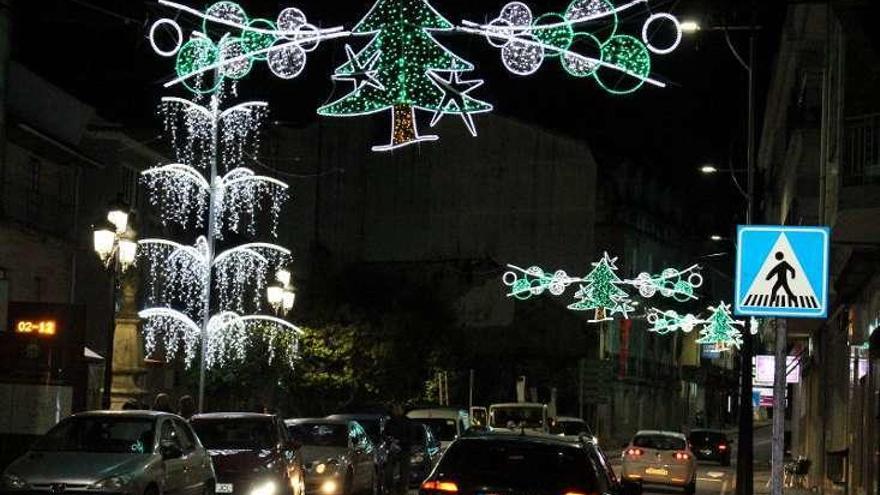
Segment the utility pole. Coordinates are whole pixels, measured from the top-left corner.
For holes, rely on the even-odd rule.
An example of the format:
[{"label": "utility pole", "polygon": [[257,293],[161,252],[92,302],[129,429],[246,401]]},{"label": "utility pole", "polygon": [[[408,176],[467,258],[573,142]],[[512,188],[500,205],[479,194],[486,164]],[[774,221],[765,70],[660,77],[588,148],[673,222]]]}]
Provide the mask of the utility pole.
[{"label": "utility pole", "polygon": [[783,318],[776,319],[775,360],[774,393],[773,420],[772,429],[771,483],[771,495],[783,495],[783,482],[785,419],[786,405],[785,401],[787,376],[787,320]]}]

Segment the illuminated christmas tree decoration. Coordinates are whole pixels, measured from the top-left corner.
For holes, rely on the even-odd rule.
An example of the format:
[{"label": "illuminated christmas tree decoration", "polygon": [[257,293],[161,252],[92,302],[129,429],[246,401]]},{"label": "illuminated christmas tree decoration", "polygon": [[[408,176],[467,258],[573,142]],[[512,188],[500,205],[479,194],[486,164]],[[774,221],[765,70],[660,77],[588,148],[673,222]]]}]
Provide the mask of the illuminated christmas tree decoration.
[{"label": "illuminated christmas tree decoration", "polygon": [[[431,33],[435,31],[450,31],[454,27],[424,0],[379,0],[350,32],[355,35],[373,37],[356,55],[346,51],[350,59],[335,70],[334,79],[349,78],[356,82],[352,92],[318,109],[320,116],[357,116],[392,110],[391,139],[388,144],[372,147],[376,151],[385,151],[420,142],[436,140],[438,136],[423,136],[419,134],[414,109],[436,112],[445,113],[469,114],[464,118],[467,126],[471,114],[490,111],[492,106],[461,92],[457,104],[450,104],[446,93],[432,75],[473,71],[473,65],[454,54],[436,40]],[[374,77],[365,77],[379,84],[363,83],[366,72],[376,71]]]},{"label": "illuminated christmas tree decoration", "polygon": [[640,273],[635,279],[622,279],[617,276],[616,258],[611,258],[606,251],[600,260],[592,263],[592,270],[584,277],[572,277],[561,269],[551,273],[535,266],[525,269],[512,265],[507,265],[511,270],[506,272],[502,278],[503,283],[510,288],[508,296],[523,300],[542,294],[547,291],[556,296],[563,294],[570,285],[578,284],[578,291],[574,294],[575,302],[569,305],[568,309],[579,311],[594,311],[592,322],[607,320],[617,314],[627,319],[638,304],[631,299],[624,287],[629,286],[637,288],[641,297],[650,298],[657,294],[663,297],[683,301],[695,299],[694,289],[701,286],[703,281],[697,264],[682,270],[667,268],[659,275],[652,275],[646,272]]},{"label": "illuminated christmas tree decoration", "polygon": [[[648,1],[638,0],[616,7],[608,0],[575,0],[569,5],[564,14],[546,13],[533,20],[532,10],[520,2],[513,2],[506,5],[498,16],[485,25],[465,20],[457,29],[462,32],[484,35],[491,45],[501,49],[502,62],[509,71],[518,75],[528,75],[537,71],[545,58],[559,57],[563,68],[574,77],[584,78],[592,76],[603,89],[614,94],[625,94],[636,90],[646,82],[659,87],[665,87],[664,83],[650,77],[650,52],[661,54],[669,53],[675,49],[680,41],[681,31],[677,20],[669,14],[661,13],[651,15],[642,27],[644,43],[631,36],[618,34],[618,13]],[[676,30],[676,42],[662,49],[648,44],[648,29],[652,23],[662,19],[671,20]],[[576,29],[590,28],[589,32]],[[605,25],[596,23],[605,20]]]}]

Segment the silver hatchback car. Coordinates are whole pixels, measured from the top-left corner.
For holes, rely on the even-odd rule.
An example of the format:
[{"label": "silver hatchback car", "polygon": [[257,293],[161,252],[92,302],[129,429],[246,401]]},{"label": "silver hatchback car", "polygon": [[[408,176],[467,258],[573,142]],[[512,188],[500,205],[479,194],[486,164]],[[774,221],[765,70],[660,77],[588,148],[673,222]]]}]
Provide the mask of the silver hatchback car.
[{"label": "silver hatchback car", "polygon": [[215,477],[210,457],[190,427],[182,418],[168,413],[145,411],[94,411],[71,416],[61,421],[35,443],[27,453],[10,464],[2,474],[2,493],[45,493],[49,495],[91,493],[138,495],[212,495]]}]

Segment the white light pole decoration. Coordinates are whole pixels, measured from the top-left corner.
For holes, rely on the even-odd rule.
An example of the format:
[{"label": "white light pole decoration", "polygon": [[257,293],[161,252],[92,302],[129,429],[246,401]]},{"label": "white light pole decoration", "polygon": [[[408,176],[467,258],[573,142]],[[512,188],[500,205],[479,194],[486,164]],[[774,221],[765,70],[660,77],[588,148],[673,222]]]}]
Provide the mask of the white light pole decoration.
[{"label": "white light pole decoration", "polygon": [[[142,172],[142,178],[164,224],[197,233],[192,245],[168,239],[151,238],[140,240],[139,255],[147,272],[146,308],[140,312],[147,354],[162,352],[168,361],[182,353],[188,366],[200,360],[199,410],[204,410],[205,371],[231,360],[244,360],[248,349],[259,341],[267,345],[269,362],[283,358],[291,367],[297,353],[299,329],[279,316],[261,315],[271,276],[289,264],[291,256],[289,249],[259,239],[261,232],[276,238],[281,206],[288,197],[288,185],[274,178],[258,174],[244,164],[258,153],[260,128],[267,114],[266,102],[227,103],[235,94],[236,80],[244,75],[261,52],[274,73],[295,75],[291,64],[305,61],[297,57],[303,43],[317,43],[325,31],[306,24],[301,12],[284,11],[278,21],[290,24],[280,32],[286,37],[280,42],[262,31],[277,31],[268,21],[248,21],[240,7],[230,2],[218,2],[204,14],[171,2],[160,2],[205,19],[205,29],[183,44],[177,27],[177,40],[169,47],[160,47],[156,38],[157,27],[177,24],[167,19],[159,21],[150,29],[150,39],[156,52],[164,56],[177,55],[176,66],[180,82],[195,95],[193,99],[165,97],[159,108],[176,154],[174,163],[157,165]],[[208,37],[208,20],[225,31],[216,43]],[[292,290],[281,303],[285,312],[293,305]],[[235,38],[229,30],[247,28]],[[277,349],[283,349],[284,356],[276,356]]]}]

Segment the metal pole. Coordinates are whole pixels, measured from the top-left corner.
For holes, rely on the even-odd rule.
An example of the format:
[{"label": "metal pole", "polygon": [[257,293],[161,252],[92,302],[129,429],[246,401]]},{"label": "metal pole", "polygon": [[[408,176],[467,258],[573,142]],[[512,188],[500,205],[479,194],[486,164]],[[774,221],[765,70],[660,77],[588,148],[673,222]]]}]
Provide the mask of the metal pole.
[{"label": "metal pole", "polygon": [[203,292],[203,315],[201,332],[199,390],[199,399],[198,404],[199,412],[204,412],[204,402],[206,361],[208,338],[208,326],[210,319],[210,309],[212,274],[212,268],[214,256],[214,242],[215,238],[216,210],[215,202],[217,194],[216,186],[217,176],[218,133],[219,121],[219,96],[215,93],[211,98],[212,128],[212,136],[210,169],[210,189],[208,201],[207,250],[205,262],[205,278]]},{"label": "metal pole", "polygon": [[[752,395],[753,391],[752,360],[754,349],[754,338],[749,331],[745,331],[743,345],[740,351],[741,361],[740,395],[738,445],[736,480],[736,495],[751,495],[753,490],[753,416]],[[753,224],[755,215],[754,187],[755,177],[755,80],[754,75],[756,40],[755,20],[756,12],[755,2],[752,1],[752,28],[749,37],[748,92],[747,139],[747,207],[746,224]]]},{"label": "metal pole", "polygon": [[113,355],[115,335],[116,319],[116,307],[118,295],[119,281],[119,261],[118,252],[113,255],[114,257],[112,269],[112,294],[109,326],[107,332],[108,345],[105,354],[105,362],[103,382],[102,405],[103,409],[111,409],[111,398],[113,363]]},{"label": "metal pole", "polygon": [[774,402],[772,432],[771,483],[771,495],[783,495],[783,466],[786,405],[785,401],[787,366],[787,323],[786,319],[778,318],[776,327],[774,393]]},{"label": "metal pole", "polygon": [[473,407],[474,378],[475,377],[473,368],[469,370],[469,403],[468,413],[469,415]]},{"label": "metal pole", "polygon": [[583,387],[584,365],[584,360],[582,357],[579,361],[579,370],[578,374],[579,392],[578,396],[579,410],[579,417],[584,420],[584,392]]}]

